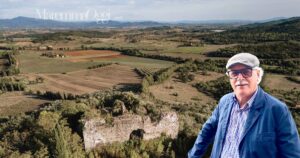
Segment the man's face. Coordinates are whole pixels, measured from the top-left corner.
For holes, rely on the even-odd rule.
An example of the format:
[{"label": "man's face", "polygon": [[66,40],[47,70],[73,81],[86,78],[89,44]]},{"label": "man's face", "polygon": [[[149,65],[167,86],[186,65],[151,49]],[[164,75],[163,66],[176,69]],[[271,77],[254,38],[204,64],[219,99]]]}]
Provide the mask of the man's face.
[{"label": "man's face", "polygon": [[230,83],[236,95],[242,97],[248,97],[254,93],[257,88],[258,81],[259,77],[259,72],[258,70],[254,70],[242,64],[237,64],[229,68],[230,74],[236,77],[230,79]]}]

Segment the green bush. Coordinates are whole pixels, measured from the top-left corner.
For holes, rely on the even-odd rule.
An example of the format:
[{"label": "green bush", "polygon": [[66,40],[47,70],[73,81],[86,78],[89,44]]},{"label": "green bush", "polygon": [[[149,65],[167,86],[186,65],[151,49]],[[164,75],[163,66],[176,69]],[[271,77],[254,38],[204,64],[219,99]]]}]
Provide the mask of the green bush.
[{"label": "green bush", "polygon": [[204,82],[205,83],[201,82],[194,85],[199,91],[200,91],[207,94],[207,95],[211,96],[217,100],[218,100],[224,95],[228,93],[232,92],[232,88],[230,84],[229,79],[227,76],[224,76],[212,81]]}]

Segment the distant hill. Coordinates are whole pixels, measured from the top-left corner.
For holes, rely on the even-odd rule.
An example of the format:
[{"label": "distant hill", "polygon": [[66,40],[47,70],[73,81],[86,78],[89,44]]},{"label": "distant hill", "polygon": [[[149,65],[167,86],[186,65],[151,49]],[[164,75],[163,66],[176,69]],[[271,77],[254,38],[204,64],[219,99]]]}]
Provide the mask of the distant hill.
[{"label": "distant hill", "polygon": [[288,41],[293,40],[300,41],[300,17],[291,17],[293,18],[282,19],[265,22],[255,23],[233,28],[226,31],[220,33],[216,33],[198,37],[208,43],[217,44],[221,44],[244,43],[254,43],[269,42],[284,41]]},{"label": "distant hill", "polygon": [[258,23],[264,23],[272,21],[282,20],[285,19],[289,19],[286,17],[273,17],[275,18],[271,18],[258,21]]},{"label": "distant hill", "polygon": [[0,19],[0,28],[4,29],[7,28],[13,29],[22,28],[74,28],[92,28],[113,27],[151,27],[164,26],[169,24],[150,21],[130,22],[126,22],[112,21],[112,20],[100,22],[97,23],[96,21],[92,22],[66,22],[50,20],[38,19],[34,18],[22,17],[15,17],[17,18],[9,19]]},{"label": "distant hill", "polygon": [[237,24],[244,25],[254,23],[257,21],[247,20],[181,20],[183,21],[170,22],[176,24],[182,23],[180,24],[234,24],[232,25]]},{"label": "distant hill", "polygon": [[125,27],[152,27],[171,26],[175,26],[198,25],[219,25],[221,24],[239,26],[244,25],[256,22],[257,21],[243,20],[195,20],[193,21],[189,20],[170,22],[166,22],[144,21],[114,21],[112,20],[100,22],[102,21],[96,22],[97,21],[83,22],[69,22],[50,20],[39,19],[20,16],[12,19],[0,19],[0,29],[4,29],[8,28],[12,29],[33,28],[49,28],[53,29],[58,28],[93,28],[114,27],[118,28]]},{"label": "distant hill", "polygon": [[300,31],[300,17],[293,17],[291,18],[283,19],[266,22],[260,23],[255,23],[242,26],[238,29],[237,30],[237,31],[252,30],[257,31],[274,32],[291,32]]},{"label": "distant hill", "polygon": [[148,27],[174,26],[199,25],[218,25],[222,24],[236,26],[243,26],[234,31],[241,31],[254,29],[258,29],[264,31],[268,31],[268,30],[276,28],[275,30],[279,31],[283,31],[282,27],[286,28],[287,27],[292,30],[299,29],[299,23],[300,17],[289,18],[285,18],[279,17],[260,21],[240,20],[206,20],[190,21],[190,20],[171,22],[166,22],[144,21],[114,21],[112,20],[100,22],[93,21],[87,22],[69,22],[50,20],[39,19],[20,16],[12,19],[0,19],[0,29],[20,29],[27,28],[31,29],[36,28],[47,28],[51,29],[60,28],[72,29],[81,28],[103,28],[103,27],[107,28],[112,27],[112,28],[133,27],[143,28]]}]

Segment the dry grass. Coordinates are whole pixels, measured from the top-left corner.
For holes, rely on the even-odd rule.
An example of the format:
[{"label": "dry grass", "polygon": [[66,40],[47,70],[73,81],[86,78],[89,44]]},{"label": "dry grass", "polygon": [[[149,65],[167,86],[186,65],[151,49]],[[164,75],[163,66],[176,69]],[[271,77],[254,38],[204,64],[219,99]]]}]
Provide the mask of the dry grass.
[{"label": "dry grass", "polygon": [[7,63],[7,60],[5,59],[1,59],[0,57],[0,70],[1,70],[6,66],[3,64]]},{"label": "dry grass", "polygon": [[200,72],[196,72],[198,73],[193,73],[193,74],[195,77],[193,81],[189,83],[191,83],[192,84],[200,82],[205,82],[218,79],[219,78],[225,75],[225,74],[214,72],[208,72],[206,73],[208,74],[204,75]]},{"label": "dry grass", "polygon": [[112,58],[126,57],[119,52],[107,50],[87,50],[83,51],[76,51],[63,53],[67,56],[66,60],[68,61],[75,62],[87,62],[93,60],[91,61],[98,60],[104,60],[104,59],[108,60]]},{"label": "dry grass", "polygon": [[56,73],[50,74],[30,74],[24,75],[31,79],[35,78],[40,77],[44,78],[44,83],[35,84],[29,86],[29,89],[36,91],[38,90],[43,92],[44,91],[62,92],[65,93],[81,94],[94,92],[100,90],[112,89],[114,87],[118,88],[122,88],[125,86],[131,86],[135,85],[140,84],[141,78],[135,72],[131,67],[120,65],[113,64],[108,66],[90,70],[84,70],[76,71],[65,74],[60,74]]},{"label": "dry grass", "polygon": [[183,83],[179,81],[179,80],[174,77],[177,75],[174,75],[168,80],[162,83],[162,84],[150,86],[150,91],[154,96],[157,99],[165,101],[172,103],[189,102],[199,102],[203,104],[206,104],[214,102],[215,100],[205,94],[200,92],[195,88],[192,85],[197,82],[204,82],[208,81],[213,80],[223,75],[218,73],[213,72],[209,72],[208,75],[195,74],[195,80],[191,82],[187,83]]},{"label": "dry grass", "polygon": [[[20,68],[22,74],[31,73],[58,73],[71,72],[86,69],[91,66],[98,65],[98,64],[111,62],[116,63],[116,62],[125,65],[127,65],[133,68],[138,68],[145,67],[159,69],[168,67],[175,63],[167,61],[152,59],[144,58],[129,56],[120,55],[116,55],[112,57],[96,57],[84,56],[61,58],[52,58],[41,56],[42,52],[32,51],[26,51],[17,56],[20,63],[19,69]],[[71,58],[74,62],[69,61]]]},{"label": "dry grass", "polygon": [[106,56],[100,57],[102,56],[98,57],[100,56],[96,57],[88,57],[72,58],[68,58],[65,60],[72,62],[76,62],[74,63],[79,62],[90,62],[102,60],[102,61],[104,60],[108,60],[116,58],[125,58],[128,56],[122,55],[114,55],[110,56]]},{"label": "dry grass", "polygon": [[77,56],[92,57],[99,57],[97,56],[103,57],[107,56],[120,55],[120,52],[113,51],[107,50],[84,50],[82,51],[77,51],[65,52],[64,54],[68,56]]},{"label": "dry grass", "polygon": [[45,100],[43,100],[30,95],[25,95],[21,92],[6,92],[8,93],[1,94],[0,97],[0,114],[1,116],[14,115],[18,115],[18,114],[34,110],[40,107],[38,106],[49,101]]},{"label": "dry grass", "polygon": [[290,89],[297,88],[295,89],[300,90],[300,88],[299,84],[293,82],[286,79],[284,75],[280,75],[267,73],[266,75],[265,73],[264,79],[262,83],[264,85],[271,89],[288,90],[292,90]]}]

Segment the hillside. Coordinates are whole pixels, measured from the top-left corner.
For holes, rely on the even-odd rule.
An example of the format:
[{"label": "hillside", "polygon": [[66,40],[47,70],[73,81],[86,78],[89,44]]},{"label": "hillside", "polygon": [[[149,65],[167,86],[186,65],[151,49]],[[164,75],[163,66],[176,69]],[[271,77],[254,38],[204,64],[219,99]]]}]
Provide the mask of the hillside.
[{"label": "hillside", "polygon": [[239,30],[238,28],[237,31],[251,30],[256,31],[274,32],[290,32],[299,31],[300,29],[300,17],[292,17],[292,18],[277,20],[272,21],[268,22],[261,23],[257,23],[241,26]]},{"label": "hillside", "polygon": [[122,22],[109,20],[103,21],[78,22],[67,22],[51,20],[37,19],[36,18],[20,17],[22,16],[11,19],[0,19],[0,28],[5,29],[20,29],[29,28],[33,29],[44,28],[53,28],[51,29],[60,28],[76,29],[82,28],[86,29],[91,28],[113,27],[121,28],[122,27],[150,27],[163,26],[168,24],[150,21],[132,22]]},{"label": "hillside", "polygon": [[206,36],[200,36],[199,38],[207,42],[207,43],[218,44],[244,43],[256,43],[263,42],[284,41],[293,40],[300,41],[300,17],[293,17],[291,18],[278,20],[262,23],[257,23],[241,26],[224,32],[211,34]]}]

